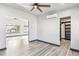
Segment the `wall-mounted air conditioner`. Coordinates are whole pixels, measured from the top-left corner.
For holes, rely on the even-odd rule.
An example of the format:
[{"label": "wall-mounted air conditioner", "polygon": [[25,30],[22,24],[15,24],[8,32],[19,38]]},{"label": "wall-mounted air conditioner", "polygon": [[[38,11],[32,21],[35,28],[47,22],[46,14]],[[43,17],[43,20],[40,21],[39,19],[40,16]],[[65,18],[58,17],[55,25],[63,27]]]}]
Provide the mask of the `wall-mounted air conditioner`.
[{"label": "wall-mounted air conditioner", "polygon": [[47,19],[57,18],[59,16],[56,14],[52,14],[54,15],[49,15],[48,14]]}]

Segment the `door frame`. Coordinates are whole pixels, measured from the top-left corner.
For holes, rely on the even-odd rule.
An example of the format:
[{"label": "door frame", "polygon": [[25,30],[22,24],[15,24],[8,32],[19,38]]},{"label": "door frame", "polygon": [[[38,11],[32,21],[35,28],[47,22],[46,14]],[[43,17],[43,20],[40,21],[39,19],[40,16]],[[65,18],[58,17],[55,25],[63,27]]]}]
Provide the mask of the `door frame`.
[{"label": "door frame", "polygon": [[[68,16],[64,17],[60,17],[60,42],[62,38],[61,37],[61,24],[64,23],[66,22],[61,22],[61,20],[66,19],[70,19],[70,23],[71,21],[71,16]],[[65,36],[66,36],[66,35],[65,34]],[[65,38],[64,37],[64,39],[65,39]]]}]

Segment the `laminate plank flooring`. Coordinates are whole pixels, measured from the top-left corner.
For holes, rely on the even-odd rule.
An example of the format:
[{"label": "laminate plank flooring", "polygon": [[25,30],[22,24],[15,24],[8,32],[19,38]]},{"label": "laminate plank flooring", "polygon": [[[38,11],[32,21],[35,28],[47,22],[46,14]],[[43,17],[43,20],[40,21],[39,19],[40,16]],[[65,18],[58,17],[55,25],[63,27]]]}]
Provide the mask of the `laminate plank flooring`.
[{"label": "laminate plank flooring", "polygon": [[79,52],[74,51],[70,50],[70,41],[68,40],[64,40],[64,38],[61,42],[61,46],[57,46],[53,45],[38,41],[28,42],[28,38],[27,37],[23,38],[24,37],[20,38],[22,37],[18,38],[20,37],[16,38],[18,37],[10,37],[12,38],[7,38],[6,41],[7,49],[5,50],[1,50],[0,52],[0,56],[79,56]]}]

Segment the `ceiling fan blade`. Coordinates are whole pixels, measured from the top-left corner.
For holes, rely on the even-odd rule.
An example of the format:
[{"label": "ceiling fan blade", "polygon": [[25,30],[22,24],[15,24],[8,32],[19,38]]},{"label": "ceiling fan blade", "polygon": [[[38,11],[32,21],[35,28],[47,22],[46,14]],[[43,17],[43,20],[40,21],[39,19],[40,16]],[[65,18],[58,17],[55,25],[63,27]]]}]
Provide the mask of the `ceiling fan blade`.
[{"label": "ceiling fan blade", "polygon": [[32,11],[34,8],[34,7],[30,10]]},{"label": "ceiling fan blade", "polygon": [[37,9],[41,12],[44,12],[38,7],[37,5]]},{"label": "ceiling fan blade", "polygon": [[50,5],[37,5],[40,7],[50,7]]}]

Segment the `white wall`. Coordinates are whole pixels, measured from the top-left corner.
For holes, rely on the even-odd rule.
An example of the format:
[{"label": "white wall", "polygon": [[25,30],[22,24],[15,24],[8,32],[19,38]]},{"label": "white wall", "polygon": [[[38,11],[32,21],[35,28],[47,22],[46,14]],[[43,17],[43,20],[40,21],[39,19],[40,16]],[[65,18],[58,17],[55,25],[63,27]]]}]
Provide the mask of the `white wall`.
[{"label": "white wall", "polygon": [[[10,18],[15,17],[21,19],[25,20],[23,19],[28,20],[29,20],[29,40],[32,40],[37,39],[37,25],[36,16],[32,15],[27,12],[23,12],[23,11],[16,8],[13,8],[3,4],[0,4],[0,44],[0,48],[3,43],[1,43],[1,41],[5,40],[6,39],[2,36],[5,36],[4,31],[5,33],[5,30],[1,28],[4,27],[7,23],[11,23],[10,22],[9,20],[13,20]],[[17,23],[21,22],[19,21],[17,22],[15,23]],[[2,39],[1,40],[1,38],[2,38]]]},{"label": "white wall", "polygon": [[[60,12],[56,12],[59,18],[61,18],[61,17],[71,16],[71,48],[79,50],[79,46],[78,45],[79,45],[79,7],[74,7],[63,11],[60,11]],[[56,29],[55,32],[54,31],[52,26],[54,26],[55,27],[58,24],[58,22],[54,24],[51,24],[51,23],[54,23],[52,18],[52,20],[48,20],[46,19],[46,15],[43,15],[39,17],[39,20],[38,20],[38,37],[40,40],[44,40],[48,42],[50,42],[51,41],[52,43],[55,43],[55,44],[60,44],[60,42],[58,38],[59,38],[58,34],[57,34],[57,36],[54,37],[54,35],[52,34],[50,36],[49,35],[46,35],[51,32],[51,33],[55,33],[55,34],[58,33],[58,30]],[[49,31],[49,29],[52,29]],[[53,41],[56,40],[56,42]],[[51,12],[49,13],[50,14]],[[55,38],[55,37],[57,37]],[[58,20],[59,21],[59,20]],[[57,31],[57,32],[56,32]],[[57,42],[58,42],[58,43]]]},{"label": "white wall", "polygon": [[[4,22],[3,18],[0,18],[0,49],[2,49],[6,48],[6,43],[5,39],[6,39],[5,26],[4,27],[5,20]],[[0,15],[0,17],[1,17],[1,16]]]},{"label": "white wall", "polygon": [[[57,12],[56,12],[59,18],[69,16],[71,16],[71,47],[72,49],[76,49],[79,50],[79,45],[78,47],[79,43],[79,7],[74,7],[63,11]],[[44,22],[47,21],[46,18]],[[42,17],[41,20],[43,21]],[[51,23],[51,22],[50,21],[50,23]],[[56,37],[57,37],[57,36],[56,35]],[[49,38],[50,40],[50,37]]]},{"label": "white wall", "polygon": [[38,29],[37,28],[38,34],[38,39],[44,41],[55,44],[60,45],[60,33],[59,35],[60,29],[59,31],[60,27],[59,24],[60,26],[60,20],[59,22],[58,18],[54,18],[48,19],[45,17],[48,15],[41,15],[38,20],[38,25],[37,23]]},{"label": "white wall", "polygon": [[69,9],[58,13],[59,17],[62,17],[71,16],[71,48],[79,50],[79,45],[78,47],[79,43],[79,7],[74,7],[76,8]]}]

